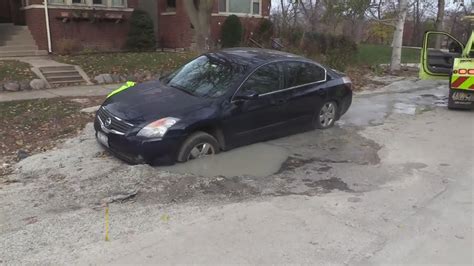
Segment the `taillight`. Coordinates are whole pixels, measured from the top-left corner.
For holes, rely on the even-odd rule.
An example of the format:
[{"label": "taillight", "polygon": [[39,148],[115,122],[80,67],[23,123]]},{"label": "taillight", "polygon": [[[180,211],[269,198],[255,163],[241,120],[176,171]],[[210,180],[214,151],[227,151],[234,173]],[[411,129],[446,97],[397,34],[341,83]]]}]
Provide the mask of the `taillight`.
[{"label": "taillight", "polygon": [[474,69],[460,69],[458,70],[454,70],[453,73],[456,74],[464,75],[468,74],[470,75],[474,75]]},{"label": "taillight", "polygon": [[353,89],[352,83],[351,79],[347,76],[343,76],[345,77],[342,77],[342,80],[344,84],[348,85],[351,90]]}]

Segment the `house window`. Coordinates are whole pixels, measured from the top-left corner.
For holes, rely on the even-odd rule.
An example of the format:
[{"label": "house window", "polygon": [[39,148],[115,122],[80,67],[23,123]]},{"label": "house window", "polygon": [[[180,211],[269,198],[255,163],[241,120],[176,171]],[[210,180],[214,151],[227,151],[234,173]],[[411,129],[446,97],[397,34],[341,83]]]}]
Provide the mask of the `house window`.
[{"label": "house window", "polygon": [[72,4],[85,4],[85,0],[72,0]]},{"label": "house window", "polygon": [[227,0],[219,0],[218,6],[219,8],[219,12],[225,13],[227,10]]},{"label": "house window", "polygon": [[48,3],[53,4],[64,4],[65,2],[65,0],[48,0]]},{"label": "house window", "polygon": [[224,13],[248,14],[258,15],[260,14],[261,4],[261,0],[219,0],[219,12]]},{"label": "house window", "polygon": [[175,12],[176,10],[176,0],[166,0],[166,12]]},{"label": "house window", "polygon": [[242,13],[249,14],[250,12],[250,7],[249,2],[240,0],[228,0],[228,11],[232,13]]},{"label": "house window", "polygon": [[94,0],[92,1],[93,5],[104,5],[104,0]]},{"label": "house window", "polygon": [[125,7],[125,0],[112,0],[111,5],[112,3],[112,7]]},{"label": "house window", "polygon": [[252,0],[252,14],[258,14],[256,15],[260,14],[260,0]]}]

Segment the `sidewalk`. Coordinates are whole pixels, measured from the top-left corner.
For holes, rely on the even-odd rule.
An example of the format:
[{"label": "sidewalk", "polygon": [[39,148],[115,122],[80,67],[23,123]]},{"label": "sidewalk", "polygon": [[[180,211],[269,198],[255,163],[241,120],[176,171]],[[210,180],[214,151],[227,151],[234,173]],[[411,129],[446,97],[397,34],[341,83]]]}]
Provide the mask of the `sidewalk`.
[{"label": "sidewalk", "polygon": [[67,97],[92,96],[99,96],[106,95],[112,91],[120,86],[120,84],[106,84],[102,85],[95,85],[85,86],[87,85],[79,86],[63,87],[59,88],[42,90],[25,91],[15,92],[6,92],[0,93],[0,102],[16,101],[23,100],[37,99],[44,98]]}]

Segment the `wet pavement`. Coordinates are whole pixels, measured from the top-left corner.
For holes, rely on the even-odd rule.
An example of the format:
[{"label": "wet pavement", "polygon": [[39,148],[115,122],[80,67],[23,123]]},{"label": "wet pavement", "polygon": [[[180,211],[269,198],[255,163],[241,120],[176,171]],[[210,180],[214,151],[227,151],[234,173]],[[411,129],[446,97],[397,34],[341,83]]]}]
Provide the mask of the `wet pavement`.
[{"label": "wet pavement", "polygon": [[[328,163],[340,162],[366,164],[378,164],[377,152],[379,148],[377,144],[358,135],[357,132],[365,127],[382,125],[387,117],[392,114],[399,114],[411,116],[436,108],[447,108],[448,93],[445,82],[420,81],[422,89],[397,92],[397,91],[377,95],[366,94],[355,97],[351,107],[333,129],[326,131],[311,131],[275,140],[243,147],[219,154],[211,158],[206,158],[186,163],[179,164],[169,167],[161,167],[157,169],[183,174],[190,174],[204,176],[223,176],[227,177],[244,176],[265,177],[287,168],[288,161],[296,160],[311,162],[317,162],[322,160]],[[427,85],[434,88],[426,89]],[[404,84],[405,80],[399,83]]]},{"label": "wet pavement", "polygon": [[[167,262],[179,262],[179,258],[188,258],[180,253],[181,247],[206,248],[193,255],[195,259],[212,258],[206,251],[222,248],[231,255],[271,236],[276,238],[260,244],[277,243],[289,250],[296,248],[293,252],[280,251],[278,261],[294,262],[301,258],[313,258],[299,262],[329,262],[342,263],[363,261],[377,252],[392,232],[404,221],[447,189],[450,179],[446,176],[464,176],[466,172],[461,163],[451,161],[451,150],[438,140],[455,133],[448,131],[456,116],[467,121],[466,112],[454,113],[446,111],[447,82],[401,81],[380,91],[357,94],[350,109],[332,129],[309,131],[224,152],[213,157],[167,167],[153,167],[146,165],[129,166],[107,154],[95,140],[92,126],[88,125],[81,135],[66,142],[54,150],[28,157],[17,164],[15,173],[8,177],[8,182],[0,185],[0,238],[0,262],[68,263],[89,256],[89,251],[80,248],[96,243],[101,257],[106,253],[102,253],[103,206],[106,201],[111,209],[113,239],[126,239],[137,234],[162,230],[159,234],[166,242],[166,234],[172,234],[175,227],[178,250],[171,245],[161,246],[159,252]],[[232,237],[223,235],[242,236],[242,232],[249,232],[249,239],[233,242]],[[256,232],[264,232],[267,225],[274,228],[268,234],[260,235]],[[157,237],[153,236],[147,246],[155,246]],[[243,214],[231,219],[234,208]],[[444,154],[435,154],[431,149],[444,149]],[[206,239],[213,239],[207,246],[194,243],[205,243]],[[238,259],[247,256],[243,254],[232,261],[247,262]],[[252,255],[272,254],[268,250]],[[201,223],[207,225],[199,230],[194,229]],[[127,254],[131,249],[127,248],[118,255]],[[306,241],[288,240],[293,236]],[[173,218],[168,224],[165,214]],[[213,231],[199,236],[209,228]],[[458,146],[458,152],[468,153]],[[233,247],[235,243],[247,243]],[[272,262],[271,258],[260,262]],[[305,251],[300,257],[298,251]],[[354,243],[345,248],[346,243]]]}]

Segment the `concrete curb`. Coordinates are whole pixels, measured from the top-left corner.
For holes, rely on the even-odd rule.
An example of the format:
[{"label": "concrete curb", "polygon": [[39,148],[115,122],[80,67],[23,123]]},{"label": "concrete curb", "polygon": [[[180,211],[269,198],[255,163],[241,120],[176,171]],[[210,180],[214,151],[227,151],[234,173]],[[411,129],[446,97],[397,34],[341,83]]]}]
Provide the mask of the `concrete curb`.
[{"label": "concrete curb", "polygon": [[112,91],[120,86],[120,84],[108,84],[104,85],[80,86],[61,87],[61,88],[41,90],[31,91],[10,92],[0,93],[0,102],[19,101],[23,100],[40,99],[45,98],[68,97],[93,96],[103,96],[108,94]]}]

